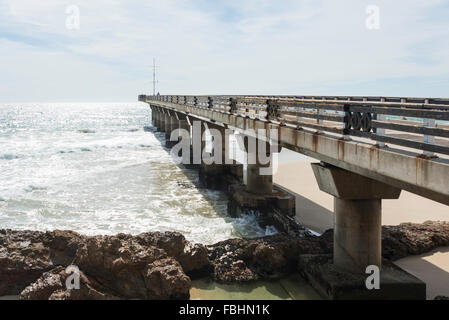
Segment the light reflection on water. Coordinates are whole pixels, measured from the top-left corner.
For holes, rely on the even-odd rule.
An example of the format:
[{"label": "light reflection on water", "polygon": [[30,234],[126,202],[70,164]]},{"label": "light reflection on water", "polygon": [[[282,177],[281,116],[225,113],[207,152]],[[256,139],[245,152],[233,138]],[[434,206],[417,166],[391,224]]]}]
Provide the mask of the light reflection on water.
[{"label": "light reflection on water", "polygon": [[126,233],[135,234],[153,231],[180,231],[191,241],[209,244],[235,237],[248,237],[263,236],[267,232],[257,225],[255,215],[233,220],[226,215],[227,202],[226,195],[222,193],[196,189],[193,185],[197,178],[197,172],[189,170],[182,170],[174,164],[168,152],[162,147],[157,133],[144,132],[143,127],[150,124],[150,111],[146,104],[133,103],[129,104],[52,104],[2,105],[0,109],[0,217],[0,228],[43,230],[65,229],[89,235]]}]

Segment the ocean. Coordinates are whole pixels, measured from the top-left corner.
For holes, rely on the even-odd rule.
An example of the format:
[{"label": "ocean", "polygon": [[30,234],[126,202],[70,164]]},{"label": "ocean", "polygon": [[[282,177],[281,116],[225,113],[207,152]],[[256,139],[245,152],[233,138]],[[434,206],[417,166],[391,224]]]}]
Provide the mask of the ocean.
[{"label": "ocean", "polygon": [[141,103],[62,103],[56,104],[0,104],[0,228],[20,230],[71,230],[87,235],[108,235],[122,233],[136,234],[157,231],[178,231],[191,241],[206,244],[210,244],[230,238],[263,236],[274,232],[272,228],[262,229],[257,225],[257,215],[234,219],[227,216],[227,199],[225,193],[195,188],[197,172],[180,168],[174,162],[164,145],[164,134],[144,131],[144,126],[151,126],[151,113],[148,105]]}]

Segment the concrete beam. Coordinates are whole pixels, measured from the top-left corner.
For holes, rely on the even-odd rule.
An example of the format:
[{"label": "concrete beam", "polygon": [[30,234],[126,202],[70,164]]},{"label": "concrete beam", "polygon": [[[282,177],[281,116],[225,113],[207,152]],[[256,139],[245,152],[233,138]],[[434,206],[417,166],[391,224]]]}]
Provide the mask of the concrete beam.
[{"label": "concrete beam", "polygon": [[279,130],[280,144],[284,147],[341,168],[425,197],[444,204],[449,205],[449,185],[446,180],[449,175],[449,159],[425,159],[422,155],[391,148],[379,148],[371,144],[354,141],[345,141],[340,137],[328,134],[320,134],[307,130],[299,130],[288,125],[283,126],[260,119],[244,117],[224,112],[162,102],[156,102],[159,106],[176,110],[192,117],[211,122],[220,122],[241,132],[250,129],[265,129],[274,128]]},{"label": "concrete beam", "polygon": [[341,199],[359,200],[368,199],[398,199],[402,190],[392,186],[348,171],[335,167],[329,168],[331,167],[319,164],[311,164],[320,189],[322,191]]}]

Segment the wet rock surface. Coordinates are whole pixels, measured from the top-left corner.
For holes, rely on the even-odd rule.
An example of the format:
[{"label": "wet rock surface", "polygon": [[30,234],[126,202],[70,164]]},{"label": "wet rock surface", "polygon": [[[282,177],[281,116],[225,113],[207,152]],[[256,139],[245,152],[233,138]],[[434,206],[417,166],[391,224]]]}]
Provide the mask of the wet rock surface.
[{"label": "wet rock surface", "polygon": [[[86,237],[70,231],[43,232],[0,230],[0,296],[19,295],[21,299],[46,299],[65,300],[88,299],[188,299],[191,286],[191,278],[210,277],[217,281],[227,283],[243,282],[280,277],[298,271],[298,256],[310,254],[332,254],[333,242],[333,231],[329,230],[319,237],[306,233],[299,237],[295,238],[282,234],[256,239],[232,239],[209,246],[191,243],[178,233],[146,233],[136,236],[126,235]],[[394,260],[431,251],[437,247],[449,246],[449,222],[427,222],[423,224],[404,224],[397,226],[383,228],[383,255],[385,259]],[[66,270],[71,264],[79,268],[80,282],[80,290],[67,290],[66,282],[71,273]]]},{"label": "wet rock surface", "polygon": [[440,247],[445,247],[449,246],[449,222],[426,222],[422,224],[405,223],[398,226],[391,226],[383,227],[382,235],[383,257],[390,260],[397,260],[412,255],[418,255],[426,253]]},{"label": "wet rock surface", "polygon": [[287,274],[295,270],[299,255],[310,253],[330,253],[332,250],[332,243],[323,238],[306,235],[301,238],[292,238],[283,234],[256,239],[235,239],[224,241],[208,247],[209,253],[209,258],[212,262],[214,266],[213,276],[214,280],[221,282],[243,282],[266,278],[276,278]]},{"label": "wet rock surface", "polygon": [[[89,299],[188,299],[192,281],[188,275],[200,275],[211,270],[211,264],[208,258],[206,247],[188,242],[180,233],[149,233],[136,236],[127,235],[86,237],[70,231],[39,232],[0,230],[0,296],[20,294],[20,299],[45,299],[66,300]],[[77,266],[80,282],[80,290],[67,290],[66,281],[72,273],[67,271],[67,267]]]}]

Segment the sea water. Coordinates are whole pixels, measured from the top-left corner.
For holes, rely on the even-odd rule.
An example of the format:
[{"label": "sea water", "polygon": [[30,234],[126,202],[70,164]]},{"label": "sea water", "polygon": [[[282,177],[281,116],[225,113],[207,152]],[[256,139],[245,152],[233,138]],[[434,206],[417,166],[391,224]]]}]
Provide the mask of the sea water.
[{"label": "sea water", "polygon": [[227,216],[227,199],[225,193],[196,188],[197,171],[182,169],[175,164],[168,150],[164,148],[164,133],[145,132],[144,126],[151,126],[151,111],[146,103],[84,103],[40,104],[0,104],[0,228],[19,230],[73,230],[86,235],[110,235],[120,233],[136,234],[154,231],[176,231],[182,233],[190,241],[208,244],[231,238],[263,236],[274,229],[263,229],[258,226],[256,215],[234,219]]}]

